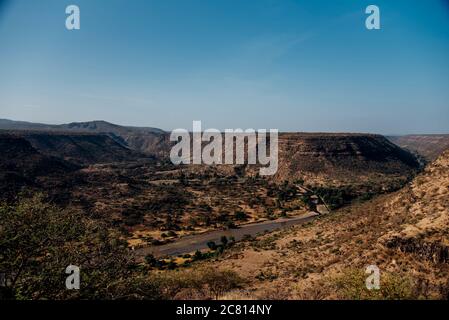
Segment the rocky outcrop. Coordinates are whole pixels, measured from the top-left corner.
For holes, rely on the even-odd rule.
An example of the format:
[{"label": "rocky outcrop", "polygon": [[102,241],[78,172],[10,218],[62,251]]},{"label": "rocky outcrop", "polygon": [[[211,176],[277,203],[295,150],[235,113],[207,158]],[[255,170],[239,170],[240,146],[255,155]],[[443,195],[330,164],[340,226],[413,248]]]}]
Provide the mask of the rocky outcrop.
[{"label": "rocky outcrop", "polygon": [[402,238],[398,236],[394,236],[385,241],[384,244],[387,248],[396,249],[402,252],[407,253],[415,254],[422,259],[428,260],[434,263],[449,263],[449,246],[445,245],[440,242],[431,242],[418,238]]}]

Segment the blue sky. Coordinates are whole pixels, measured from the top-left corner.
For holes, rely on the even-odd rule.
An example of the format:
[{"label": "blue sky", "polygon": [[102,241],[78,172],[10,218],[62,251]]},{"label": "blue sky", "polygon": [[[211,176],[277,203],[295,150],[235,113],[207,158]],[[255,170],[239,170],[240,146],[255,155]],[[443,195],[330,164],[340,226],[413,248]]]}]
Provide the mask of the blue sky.
[{"label": "blue sky", "polygon": [[[125,125],[153,126],[165,129],[191,128],[193,120],[202,120],[204,128],[277,128],[283,131],[318,131],[369,132],[387,134],[426,133],[449,133],[449,1],[443,0],[369,0],[300,1],[296,0],[181,0],[0,0],[0,118],[55,123],[101,119]],[[65,7],[76,3],[81,9],[81,30],[69,31],[65,28]],[[365,27],[365,8],[370,4],[379,5],[381,12],[381,30],[368,31]]]}]

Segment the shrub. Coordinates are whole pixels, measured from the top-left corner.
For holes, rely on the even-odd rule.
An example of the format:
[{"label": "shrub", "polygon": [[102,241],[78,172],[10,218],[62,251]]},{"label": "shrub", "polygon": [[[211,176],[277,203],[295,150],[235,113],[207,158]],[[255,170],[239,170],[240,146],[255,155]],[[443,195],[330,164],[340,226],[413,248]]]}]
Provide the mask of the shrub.
[{"label": "shrub", "polygon": [[229,221],[228,220],[225,224],[225,227],[228,229],[235,229],[236,227],[237,226],[233,223],[235,222]]},{"label": "shrub", "polygon": [[177,237],[177,233],[171,230],[167,232],[167,236],[170,237]]},{"label": "shrub", "polygon": [[[15,205],[0,204],[0,269],[6,275],[8,296],[12,299],[110,299],[132,294],[133,289],[122,284],[125,280],[135,275],[135,264],[125,242],[121,240],[118,235],[109,231],[107,227],[98,221],[93,221],[87,218],[80,212],[68,209],[62,209],[44,201],[45,197],[41,194],[37,194],[30,198],[20,198]],[[80,290],[67,290],[64,284],[66,279],[65,268],[70,265],[78,265],[81,270],[81,281],[82,285]]]},{"label": "shrub", "polygon": [[151,267],[155,267],[156,266],[158,261],[152,254],[149,254],[145,256],[145,260],[147,264]]},{"label": "shrub", "polygon": [[226,246],[228,244],[228,240],[226,236],[222,236],[220,240],[222,241],[220,242],[224,245],[222,246]]},{"label": "shrub", "polygon": [[225,293],[230,290],[238,287],[242,284],[243,280],[238,276],[238,274],[232,271],[217,271],[212,269],[208,269],[201,272],[199,276],[201,282],[208,292],[211,297],[217,300]]},{"label": "shrub", "polygon": [[242,211],[238,211],[236,212],[235,212],[234,216],[235,220],[242,221],[243,221],[247,220],[248,216]]},{"label": "shrub", "polygon": [[214,241],[211,241],[207,242],[207,245],[210,250],[216,250],[217,246],[215,242]]},{"label": "shrub", "polygon": [[204,256],[202,252],[198,250],[197,250],[193,256],[193,258],[191,258],[195,261],[196,260],[200,260],[204,258]]},{"label": "shrub", "polygon": [[380,290],[367,290],[365,281],[368,276],[362,270],[348,269],[339,277],[333,280],[340,298],[350,300],[401,300],[414,299],[411,280],[404,276],[397,274],[385,273],[381,273],[380,278]]},{"label": "shrub", "polygon": [[200,296],[205,296],[205,298],[211,298],[218,299],[227,292],[233,289],[237,288],[243,284],[242,278],[238,276],[238,274],[232,271],[221,271],[213,269],[200,269],[198,270],[168,271],[161,274],[152,275],[149,282],[158,287],[163,299],[175,299],[180,292],[184,290],[188,290],[196,292]]}]

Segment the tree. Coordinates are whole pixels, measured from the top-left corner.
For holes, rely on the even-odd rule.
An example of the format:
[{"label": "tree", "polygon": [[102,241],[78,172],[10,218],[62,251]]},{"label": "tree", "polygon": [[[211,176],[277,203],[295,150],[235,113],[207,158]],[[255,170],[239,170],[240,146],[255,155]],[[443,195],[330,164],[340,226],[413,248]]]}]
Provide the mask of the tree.
[{"label": "tree", "polygon": [[247,215],[242,211],[237,211],[236,213],[235,211],[234,217],[236,220],[241,221],[247,220]]},{"label": "tree", "polygon": [[233,223],[235,222],[229,221],[228,220],[225,224],[225,227],[228,229],[235,229],[236,227],[237,226]]},{"label": "tree", "polygon": [[[0,270],[4,274],[6,287],[2,287],[3,295],[13,299],[111,299],[131,294],[129,286],[122,285],[123,280],[132,275],[135,265],[125,242],[119,239],[118,235],[110,232],[101,222],[88,219],[80,212],[68,209],[61,209],[51,204],[45,202],[43,194],[37,194],[30,198],[21,198],[15,205],[0,204]],[[68,265],[76,265],[81,269],[81,290],[67,290],[65,286],[66,277],[65,270]]]},{"label": "tree", "polygon": [[216,250],[217,246],[215,242],[214,241],[211,241],[207,242],[207,245],[210,250]]},{"label": "tree", "polygon": [[242,280],[235,272],[227,270],[223,271],[218,271],[209,269],[203,272],[202,278],[202,282],[206,284],[211,296],[217,300],[225,293],[230,290],[238,287],[242,284]]},{"label": "tree", "polygon": [[226,236],[222,236],[221,239],[221,243],[222,243],[225,248],[228,243],[228,240]]},{"label": "tree", "polygon": [[147,264],[151,267],[155,267],[157,265],[158,261],[152,254],[149,254],[145,256],[145,260]]},{"label": "tree", "polygon": [[204,256],[201,251],[197,250],[196,252],[195,250],[195,253],[193,257],[193,260],[200,260],[204,258]]}]

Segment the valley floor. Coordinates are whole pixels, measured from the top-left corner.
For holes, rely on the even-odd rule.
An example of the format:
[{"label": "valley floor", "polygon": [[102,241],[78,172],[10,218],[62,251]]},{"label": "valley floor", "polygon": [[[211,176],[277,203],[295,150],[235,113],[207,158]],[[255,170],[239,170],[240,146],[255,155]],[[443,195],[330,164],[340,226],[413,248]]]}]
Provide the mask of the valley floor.
[{"label": "valley floor", "polygon": [[[223,298],[232,299],[449,299],[449,152],[446,152],[404,188],[391,194],[381,195],[369,201],[354,204],[318,218],[309,223],[246,241],[230,249],[214,261],[207,262],[208,267],[235,271],[243,278],[248,280],[241,290],[234,291]],[[369,274],[365,274],[366,266],[376,265],[380,271],[380,290],[366,290],[365,281]]]},{"label": "valley floor", "polygon": [[[385,203],[391,199],[392,195],[384,195],[362,204],[356,204],[304,225],[266,235],[255,240],[244,242],[233,248],[218,259],[207,263],[209,267],[235,271],[247,281],[242,290],[237,290],[228,294],[224,299],[368,299],[386,298],[390,299],[413,298],[447,298],[449,287],[449,267],[447,259],[443,261],[422,256],[419,252],[404,252],[396,248],[388,248],[386,242],[391,232],[401,230],[406,216],[391,214],[385,211]],[[375,265],[380,268],[381,280],[381,291],[371,292],[365,289],[365,280],[368,276],[364,270],[369,265]]]}]

